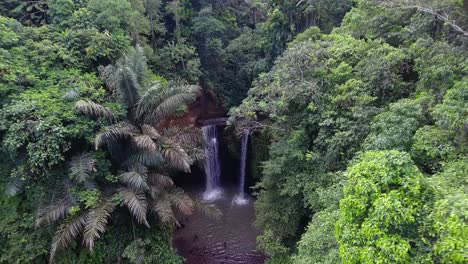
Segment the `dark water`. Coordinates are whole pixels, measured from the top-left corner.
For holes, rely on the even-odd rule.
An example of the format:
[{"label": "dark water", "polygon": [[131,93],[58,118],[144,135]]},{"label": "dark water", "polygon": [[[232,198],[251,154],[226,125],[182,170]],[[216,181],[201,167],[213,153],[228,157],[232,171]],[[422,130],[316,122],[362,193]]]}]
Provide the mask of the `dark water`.
[{"label": "dark water", "polygon": [[[261,252],[256,249],[256,238],[260,233],[253,225],[255,218],[252,198],[249,196],[250,202],[245,205],[236,205],[232,200],[238,188],[231,188],[227,190],[225,188],[222,198],[214,202],[222,211],[224,215],[222,221],[217,221],[197,213],[181,221],[183,227],[176,231],[173,239],[173,243],[179,254],[186,258],[186,264],[257,264],[264,263],[266,258]],[[192,192],[192,196],[200,196],[202,191]]]}]

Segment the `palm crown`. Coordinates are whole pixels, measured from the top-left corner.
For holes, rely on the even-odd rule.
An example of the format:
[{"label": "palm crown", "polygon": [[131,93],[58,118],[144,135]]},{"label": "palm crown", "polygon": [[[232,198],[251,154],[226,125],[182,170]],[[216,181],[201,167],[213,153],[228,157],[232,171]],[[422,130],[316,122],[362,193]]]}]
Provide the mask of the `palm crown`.
[{"label": "palm crown", "polygon": [[191,85],[157,84],[147,85],[146,72],[147,72],[146,61],[141,48],[137,48],[121,58],[116,64],[100,68],[101,75],[112,92],[117,94],[127,110],[126,118],[122,120],[110,109],[92,101],[78,100],[75,105],[75,111],[101,120],[111,125],[95,137],[95,149],[107,148],[113,160],[119,167],[118,183],[103,187],[97,205],[87,209],[78,215],[72,212],[77,203],[76,199],[70,191],[73,186],[81,186],[85,188],[97,188],[90,175],[95,168],[94,163],[88,152],[74,156],[70,162],[69,178],[65,183],[63,195],[50,205],[40,209],[37,221],[38,226],[47,225],[65,219],[59,227],[53,239],[51,250],[51,260],[58,250],[66,248],[76,239],[81,236],[85,245],[92,251],[96,239],[103,233],[114,209],[120,205],[126,206],[138,223],[150,227],[147,218],[150,212],[163,224],[178,225],[174,213],[174,209],[186,215],[190,215],[196,207],[213,216],[219,216],[219,211],[211,205],[204,205],[193,200],[180,189],[175,187],[168,173],[172,170],[190,172],[190,166],[204,157],[200,147],[204,141],[199,129],[189,125],[163,128],[162,122],[179,113],[181,108],[197,99],[200,87]]}]

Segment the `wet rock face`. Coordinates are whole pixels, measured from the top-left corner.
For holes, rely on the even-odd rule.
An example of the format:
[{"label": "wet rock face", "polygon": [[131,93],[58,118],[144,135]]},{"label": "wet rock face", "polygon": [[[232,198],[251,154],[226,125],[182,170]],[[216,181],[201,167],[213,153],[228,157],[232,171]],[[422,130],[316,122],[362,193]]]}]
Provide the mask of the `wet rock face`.
[{"label": "wet rock face", "polygon": [[181,221],[182,227],[174,233],[173,243],[179,254],[185,258],[187,264],[256,264],[265,263],[266,256],[256,249],[256,238],[260,233],[253,225],[255,218],[252,199],[249,204],[240,206],[234,204],[232,200],[237,190],[236,188],[225,189],[223,197],[215,202],[218,207],[223,211],[223,219],[220,221],[216,221],[200,214],[196,214]]}]

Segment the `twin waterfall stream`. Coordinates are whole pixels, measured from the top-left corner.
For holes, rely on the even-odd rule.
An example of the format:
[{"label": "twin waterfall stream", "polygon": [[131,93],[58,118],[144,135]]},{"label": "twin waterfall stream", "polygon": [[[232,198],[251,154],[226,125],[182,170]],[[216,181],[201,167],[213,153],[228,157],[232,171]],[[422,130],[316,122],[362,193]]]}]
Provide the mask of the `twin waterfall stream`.
[{"label": "twin waterfall stream", "polygon": [[[206,188],[202,198],[206,201],[213,201],[219,199],[223,193],[220,183],[221,167],[219,155],[219,149],[217,127],[216,125],[207,125],[202,128],[203,133],[206,144],[205,149],[205,154],[206,158],[204,167],[206,179]],[[242,138],[240,171],[239,184],[239,190],[232,201],[239,205],[243,205],[249,202],[245,196],[245,186],[246,168],[249,132],[246,128],[243,132]]]}]

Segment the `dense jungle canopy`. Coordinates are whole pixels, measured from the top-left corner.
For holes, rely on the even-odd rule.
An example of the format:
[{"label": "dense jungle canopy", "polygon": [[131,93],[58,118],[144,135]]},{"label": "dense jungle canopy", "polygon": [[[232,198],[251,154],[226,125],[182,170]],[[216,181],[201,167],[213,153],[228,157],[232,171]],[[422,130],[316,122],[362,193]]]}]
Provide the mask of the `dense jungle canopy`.
[{"label": "dense jungle canopy", "polygon": [[257,239],[258,248],[268,256],[267,264],[350,263],[468,263],[468,1],[458,0],[111,0],[1,0],[0,9],[0,263],[185,263],[171,244],[172,233],[179,227],[179,219],[197,212],[222,219],[217,207],[191,196],[174,182],[174,177],[189,177],[194,167],[203,167],[205,142],[199,126],[190,115],[208,97],[236,131],[251,131],[251,150],[249,172],[254,182],[256,226],[263,232]]}]

